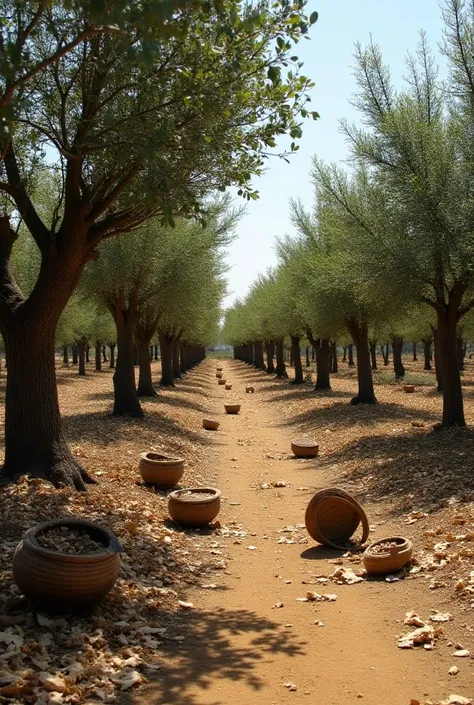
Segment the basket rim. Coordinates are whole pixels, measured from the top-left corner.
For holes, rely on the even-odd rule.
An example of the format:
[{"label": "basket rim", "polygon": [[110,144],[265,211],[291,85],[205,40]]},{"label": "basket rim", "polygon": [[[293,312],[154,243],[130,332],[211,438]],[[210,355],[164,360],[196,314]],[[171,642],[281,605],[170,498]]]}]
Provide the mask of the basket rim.
[{"label": "basket rim", "polygon": [[[113,532],[107,528],[97,524],[88,520],[71,517],[64,517],[58,519],[46,521],[36,525],[27,530],[20,541],[19,545],[31,544],[37,553],[46,557],[69,562],[83,562],[86,558],[89,562],[94,559],[98,561],[106,556],[111,555],[118,554],[123,551],[123,547]],[[37,539],[38,534],[42,533],[48,529],[52,529],[59,526],[68,526],[72,528],[80,528],[92,530],[101,533],[107,542],[103,549],[90,553],[73,554],[68,552],[58,551],[46,548],[40,545]]]}]

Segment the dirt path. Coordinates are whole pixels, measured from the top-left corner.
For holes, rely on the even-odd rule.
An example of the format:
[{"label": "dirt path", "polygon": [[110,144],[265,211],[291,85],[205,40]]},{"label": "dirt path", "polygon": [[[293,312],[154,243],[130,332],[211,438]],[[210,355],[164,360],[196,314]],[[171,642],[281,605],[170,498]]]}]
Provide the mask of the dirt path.
[{"label": "dirt path", "polygon": [[[333,573],[336,554],[315,546],[303,527],[305,507],[315,490],[333,484],[331,470],[320,471],[317,460],[295,460],[288,457],[292,434],[289,428],[280,426],[264,393],[259,394],[258,374],[233,361],[223,361],[225,376],[234,384],[231,392],[214,384],[215,361],[207,361],[214,406],[221,419],[216,482],[223,492],[222,525],[231,529],[230,536],[206,536],[211,554],[227,559],[227,569],[209,580],[218,587],[202,589],[189,596],[197,608],[187,613],[185,634],[168,665],[164,666],[157,682],[130,699],[135,702],[163,705],[278,705],[308,703],[312,705],[347,705],[358,702],[370,705],[409,705],[411,699],[436,702],[454,692],[473,697],[474,691],[473,660],[452,658],[453,648],[405,651],[397,648],[396,636],[405,630],[402,621],[406,611],[414,609],[427,616],[431,607],[429,593],[420,581],[368,582],[353,585],[317,584],[316,577]],[[299,602],[308,590],[337,594],[336,602],[322,603]],[[241,400],[243,409],[238,416],[224,416],[221,403],[230,397]],[[261,489],[261,484],[284,480],[284,487]],[[390,523],[383,518],[377,536],[390,531]],[[245,394],[245,383],[256,383],[256,394]],[[461,672],[453,679],[447,671],[456,662]],[[296,685],[296,691],[284,687],[288,682]],[[287,527],[296,527],[296,531],[281,531]]]}]

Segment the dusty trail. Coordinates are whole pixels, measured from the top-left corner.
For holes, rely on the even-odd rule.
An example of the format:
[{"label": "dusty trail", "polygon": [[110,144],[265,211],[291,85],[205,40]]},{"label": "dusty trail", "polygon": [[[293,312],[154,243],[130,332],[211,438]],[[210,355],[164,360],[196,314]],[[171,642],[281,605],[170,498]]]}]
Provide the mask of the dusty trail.
[{"label": "dusty trail", "polygon": [[[332,472],[318,470],[318,459],[301,461],[284,457],[290,449],[291,430],[282,426],[258,385],[262,377],[238,362],[223,361],[225,375],[233,384],[232,392],[216,385],[214,379],[215,361],[207,361],[215,411],[219,410],[221,428],[218,433],[219,453],[215,477],[224,497],[221,518],[222,525],[247,532],[245,536],[210,536],[206,540],[227,559],[227,572],[211,578],[219,588],[195,591],[190,597],[197,608],[189,614],[186,639],[160,674],[158,681],[130,700],[163,705],[252,705],[282,705],[308,702],[312,705],[347,705],[358,702],[368,705],[409,705],[411,699],[438,701],[453,692],[474,695],[473,671],[465,662],[455,681],[447,673],[454,660],[448,653],[398,650],[395,637],[405,629],[401,623],[406,611],[428,604],[420,581],[366,582],[354,585],[315,584],[315,576],[332,574],[336,555],[315,546],[303,528],[287,533],[280,530],[303,523],[305,507],[315,490],[333,484]],[[297,602],[309,590],[338,595],[335,603]],[[243,408],[238,416],[224,416],[222,405],[225,398],[240,399]],[[263,484],[282,480],[288,484],[280,488],[255,489]],[[245,383],[256,385],[256,394],[245,394]],[[282,537],[294,538],[296,543],[277,543]],[[385,522],[382,533],[388,532],[390,524]],[[283,686],[293,682],[296,691]]]}]

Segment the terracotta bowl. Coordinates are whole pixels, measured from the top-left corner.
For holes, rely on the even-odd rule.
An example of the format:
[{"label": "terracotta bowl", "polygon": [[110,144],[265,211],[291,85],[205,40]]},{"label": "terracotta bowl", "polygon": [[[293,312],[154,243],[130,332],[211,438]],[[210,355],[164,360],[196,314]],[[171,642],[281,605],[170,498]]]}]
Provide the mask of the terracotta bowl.
[{"label": "terracotta bowl", "polygon": [[[109,530],[86,520],[74,519],[59,519],[37,525],[27,531],[16,548],[13,560],[13,574],[15,582],[23,594],[36,605],[52,612],[63,612],[91,607],[101,602],[116,582],[120,569],[120,559],[119,554],[122,548],[115,535]],[[90,554],[72,554],[51,550],[40,545],[36,537],[47,530],[59,526],[87,530],[91,537],[103,545],[103,549]]]},{"label": "terracotta bowl", "polygon": [[223,373],[221,372],[216,372],[216,377],[217,379],[221,379],[223,375]]},{"label": "terracotta bowl", "polygon": [[203,419],[203,428],[207,430],[218,430],[220,423],[217,421],[209,419]]},{"label": "terracotta bowl", "polygon": [[309,438],[302,438],[291,441],[291,449],[294,455],[297,457],[305,458],[318,456],[319,450],[319,444]]},{"label": "terracotta bowl", "polygon": [[414,393],[415,391],[415,385],[411,385],[405,384],[407,385],[403,385],[403,391],[406,393]]},{"label": "terracotta bowl", "polygon": [[218,380],[218,384],[221,385],[225,385],[226,383],[226,379],[222,378],[219,378]]},{"label": "terracotta bowl", "polygon": [[337,488],[331,488],[316,493],[310,501],[307,507],[305,517],[305,525],[312,538],[322,544],[334,548],[347,550],[349,541],[357,529],[362,522],[362,537],[359,542],[361,547],[366,542],[369,534],[369,526],[367,517],[361,505],[347,493]]},{"label": "terracotta bowl", "polygon": [[255,388],[252,386],[246,386],[245,390],[247,394],[248,393],[253,393],[255,392]]},{"label": "terracotta bowl", "polygon": [[161,490],[165,490],[175,486],[183,476],[185,461],[180,458],[176,458],[168,456],[155,452],[147,452],[140,455],[139,471],[145,483],[153,485]]},{"label": "terracotta bowl", "polygon": [[[396,536],[380,539],[370,544],[362,555],[364,566],[368,574],[377,575],[382,575],[396,572],[405,566],[412,559],[413,549],[411,541],[403,537]],[[384,549],[379,546],[386,543],[395,545]]]},{"label": "terracotta bowl", "polygon": [[227,384],[226,382],[225,387],[226,390],[231,390],[232,388],[232,384]]},{"label": "terracotta bowl", "polygon": [[178,490],[171,492],[168,498],[168,510],[171,517],[175,522],[183,526],[194,527],[200,527],[205,526],[215,519],[218,514],[220,509],[221,493],[219,489],[206,487],[192,487]]},{"label": "terracotta bowl", "polygon": [[217,372],[221,372],[223,371],[223,367],[222,366],[218,366],[217,368],[216,366],[216,370]]},{"label": "terracotta bowl", "polygon": [[226,414],[237,414],[240,412],[241,406],[240,404],[225,404],[224,406]]}]

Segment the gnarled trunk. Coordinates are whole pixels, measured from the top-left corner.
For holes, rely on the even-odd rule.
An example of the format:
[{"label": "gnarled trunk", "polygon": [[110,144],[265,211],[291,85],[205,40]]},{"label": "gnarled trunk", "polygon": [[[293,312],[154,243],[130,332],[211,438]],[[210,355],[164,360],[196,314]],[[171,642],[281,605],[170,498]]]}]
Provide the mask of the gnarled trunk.
[{"label": "gnarled trunk", "polygon": [[77,344],[79,365],[78,374],[85,377],[86,372],[85,368],[86,354],[86,344],[82,341]]},{"label": "gnarled trunk", "polygon": [[423,345],[424,357],[424,370],[428,370],[428,371],[432,369],[431,362],[431,349],[432,339],[422,338]]},{"label": "gnarled trunk", "polygon": [[274,374],[275,372],[274,358],[275,352],[275,345],[272,341],[268,341],[265,346],[266,350],[266,357],[267,361],[266,370],[268,374]]},{"label": "gnarled trunk", "polygon": [[315,346],[316,354],[316,372],[317,374],[315,388],[316,391],[331,390],[329,368],[329,354],[330,348],[328,339],[317,339],[313,345]]},{"label": "gnarled trunk", "polygon": [[360,323],[354,319],[350,319],[347,324],[348,328],[357,350],[358,393],[350,402],[354,405],[362,403],[367,404],[376,404],[376,399],[374,390],[368,339],[368,328],[366,323]]},{"label": "gnarled trunk", "polygon": [[102,347],[101,342],[96,342],[95,345],[95,370],[97,371],[101,371],[102,367]]},{"label": "gnarled trunk", "polygon": [[180,364],[180,348],[178,342],[174,342],[172,348],[172,355],[173,377],[176,379],[181,379]]},{"label": "gnarled trunk", "polygon": [[394,373],[396,378],[402,378],[405,374],[405,370],[402,359],[403,342],[403,338],[399,336],[394,336],[391,341],[393,357],[393,361]]},{"label": "gnarled trunk", "polygon": [[83,491],[86,483],[95,481],[80,465],[70,452],[62,431],[57,392],[54,355],[55,351],[55,331],[56,321],[39,321],[34,323],[10,325],[2,330],[8,364],[5,410],[5,459],[1,474],[2,480],[15,480],[24,474],[45,478],[58,486],[71,486]]},{"label": "gnarled trunk", "polygon": [[301,361],[300,340],[300,336],[291,336],[291,349],[293,361],[295,372],[295,376],[293,382],[295,384],[300,384],[304,382],[303,374],[303,370]]},{"label": "gnarled trunk", "polygon": [[354,361],[353,352],[353,344],[349,344],[348,347],[348,366],[351,367],[355,365]]},{"label": "gnarled trunk", "polygon": [[275,342],[276,356],[276,367],[275,371],[278,378],[287,378],[288,376],[284,359],[284,346],[283,339],[279,339]]},{"label": "gnarled trunk", "polygon": [[114,399],[113,416],[121,416],[143,417],[143,415],[136,389],[134,364],[135,352],[134,338],[135,322],[135,315],[129,310],[116,307],[113,314],[117,331],[117,359],[115,371],[113,376],[114,392]]},{"label": "gnarled trunk", "polygon": [[137,397],[153,397],[157,395],[152,382],[151,361],[149,351],[149,339],[141,335],[136,332],[136,340],[139,368],[139,378],[137,390]]},{"label": "gnarled trunk", "polygon": [[159,333],[160,342],[162,375],[160,381],[160,386],[175,386],[173,375],[173,360],[172,347],[173,343],[172,338],[166,334]]},{"label": "gnarled trunk", "polygon": [[334,374],[338,373],[338,366],[337,347],[337,343],[335,343],[337,342],[331,343],[332,356],[332,360],[331,373],[335,373]]},{"label": "gnarled trunk", "polygon": [[434,359],[436,379],[437,381],[437,391],[442,393],[443,389],[442,364],[442,362],[439,344],[439,340],[438,329],[432,327],[433,335]]},{"label": "gnarled trunk", "polygon": [[254,365],[256,369],[261,369],[261,370],[265,369],[263,351],[263,345],[261,341],[254,342],[254,361],[255,359]]},{"label": "gnarled trunk", "polygon": [[377,370],[376,346],[376,341],[372,342],[370,342],[370,349],[371,365],[371,369],[373,370]]},{"label": "gnarled trunk", "polygon": [[443,389],[443,411],[442,422],[444,426],[465,426],[461,380],[459,370],[458,347],[456,333],[457,320],[454,312],[443,306],[437,312],[439,354],[441,362],[441,377]]},{"label": "gnarled trunk", "polygon": [[110,356],[110,362],[109,367],[112,369],[116,368],[115,367],[115,351],[116,343],[114,342],[109,342]]}]

